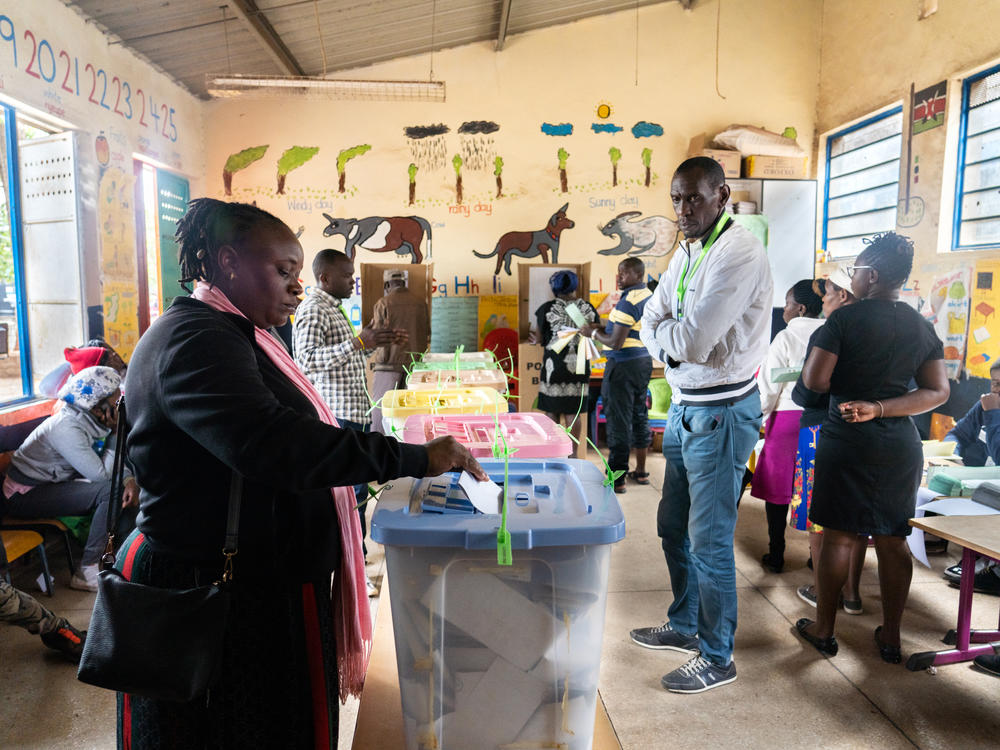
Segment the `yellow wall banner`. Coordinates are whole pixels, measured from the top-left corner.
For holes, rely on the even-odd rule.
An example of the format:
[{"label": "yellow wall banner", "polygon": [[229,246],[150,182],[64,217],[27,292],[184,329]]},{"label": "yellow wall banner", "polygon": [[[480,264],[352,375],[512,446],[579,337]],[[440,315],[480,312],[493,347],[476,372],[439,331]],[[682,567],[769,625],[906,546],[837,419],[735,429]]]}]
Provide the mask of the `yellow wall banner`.
[{"label": "yellow wall banner", "polygon": [[479,298],[478,322],[479,326],[479,348],[483,349],[483,342],[487,334],[497,328],[511,328],[517,331],[518,323],[518,295],[486,295]]},{"label": "yellow wall banner", "polygon": [[988,378],[991,365],[995,363],[1000,355],[1000,319],[997,314],[1000,310],[1000,261],[989,260],[976,262],[973,273],[969,317],[967,356],[966,362],[970,376]]}]

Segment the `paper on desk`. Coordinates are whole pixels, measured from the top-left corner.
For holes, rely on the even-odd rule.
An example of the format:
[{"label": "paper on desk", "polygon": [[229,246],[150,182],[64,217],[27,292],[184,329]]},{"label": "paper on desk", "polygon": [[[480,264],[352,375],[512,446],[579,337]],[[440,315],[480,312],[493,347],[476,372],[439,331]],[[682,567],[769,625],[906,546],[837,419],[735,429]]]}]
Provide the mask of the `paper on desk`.
[{"label": "paper on desk", "polygon": [[458,483],[476,509],[485,514],[495,515],[500,513],[499,504],[502,491],[499,485],[491,480],[480,482],[466,471],[462,471]]},{"label": "paper on desk", "polygon": [[944,497],[917,507],[918,512],[931,512],[941,515],[949,516],[960,515],[964,516],[983,515],[992,515],[1000,513],[1000,511],[966,497]]},{"label": "paper on desk", "polygon": [[[931,567],[927,557],[923,530],[919,528],[914,527],[907,539],[907,543],[912,555],[927,568]],[[917,492],[915,518],[921,518],[925,515],[923,507],[939,496],[936,493],[924,487],[919,487]]]}]

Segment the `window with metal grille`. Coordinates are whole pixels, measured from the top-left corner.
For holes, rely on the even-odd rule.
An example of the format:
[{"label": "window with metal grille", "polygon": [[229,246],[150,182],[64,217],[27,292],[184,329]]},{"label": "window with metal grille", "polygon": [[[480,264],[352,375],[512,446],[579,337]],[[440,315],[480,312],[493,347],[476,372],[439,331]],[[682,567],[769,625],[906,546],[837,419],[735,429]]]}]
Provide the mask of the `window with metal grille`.
[{"label": "window with metal grille", "polygon": [[902,137],[902,107],[897,107],[829,136],[827,142],[823,232],[823,247],[833,258],[855,256],[863,249],[862,238],[876,233],[895,229]]},{"label": "window with metal grille", "polygon": [[967,249],[1000,246],[1000,67],[995,67],[966,79],[963,83],[962,111],[959,134],[959,153],[952,249]]}]

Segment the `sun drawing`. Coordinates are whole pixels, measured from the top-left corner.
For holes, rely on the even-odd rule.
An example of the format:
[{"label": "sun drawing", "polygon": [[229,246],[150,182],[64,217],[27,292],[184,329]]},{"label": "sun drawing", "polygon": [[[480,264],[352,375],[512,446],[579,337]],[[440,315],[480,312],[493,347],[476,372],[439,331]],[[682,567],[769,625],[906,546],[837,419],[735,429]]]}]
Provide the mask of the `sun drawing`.
[{"label": "sun drawing", "polygon": [[601,101],[596,108],[596,117],[600,119],[608,119],[613,113],[613,108],[611,104],[605,101]]}]

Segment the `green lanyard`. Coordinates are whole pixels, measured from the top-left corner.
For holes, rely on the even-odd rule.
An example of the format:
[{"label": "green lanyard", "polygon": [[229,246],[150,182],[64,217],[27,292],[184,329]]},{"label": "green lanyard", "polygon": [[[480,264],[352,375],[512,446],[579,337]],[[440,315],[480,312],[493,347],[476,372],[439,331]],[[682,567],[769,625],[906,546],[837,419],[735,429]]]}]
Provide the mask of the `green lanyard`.
[{"label": "green lanyard", "polygon": [[[706,241],[701,252],[695,262],[694,268],[690,270],[692,279],[708,252],[731,217],[727,213],[723,212]],[[682,309],[683,302],[688,286],[688,281],[687,276],[690,263],[690,255],[687,263],[678,283],[677,290],[677,297],[678,319],[683,318]]]},{"label": "green lanyard", "polygon": [[352,335],[357,336],[357,332],[346,310],[342,304],[339,309],[347,321],[352,331]]}]

